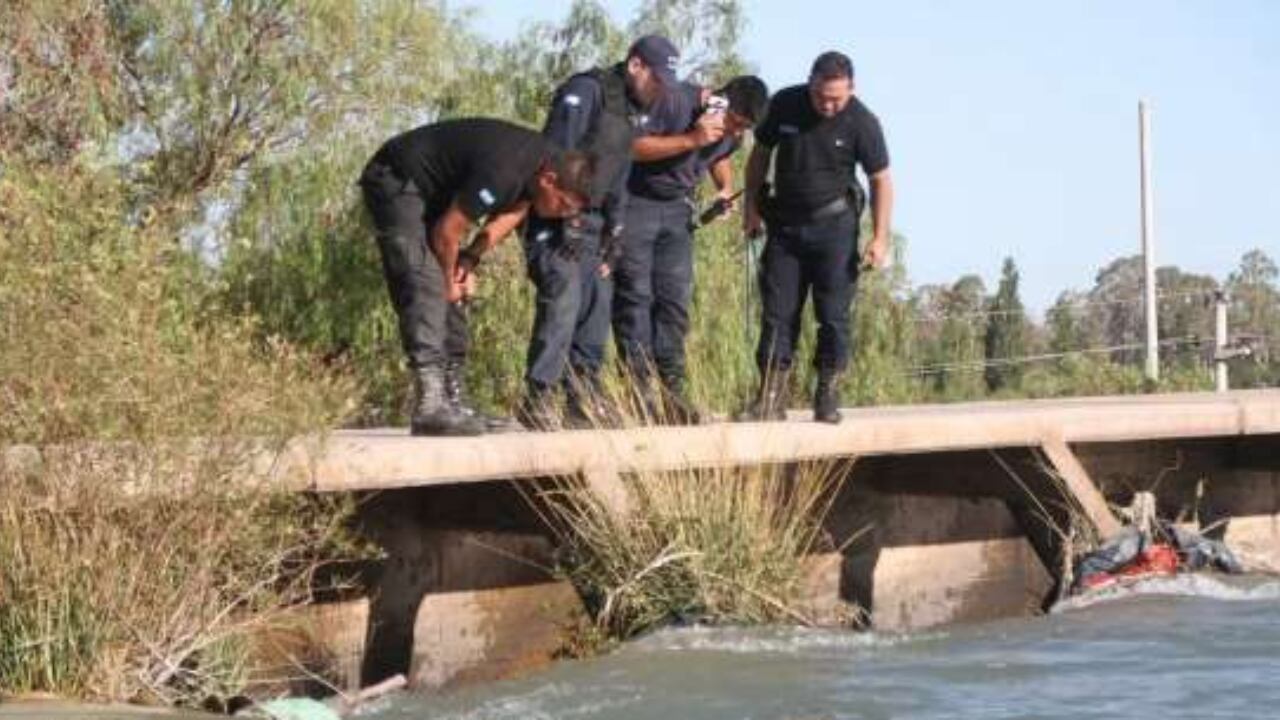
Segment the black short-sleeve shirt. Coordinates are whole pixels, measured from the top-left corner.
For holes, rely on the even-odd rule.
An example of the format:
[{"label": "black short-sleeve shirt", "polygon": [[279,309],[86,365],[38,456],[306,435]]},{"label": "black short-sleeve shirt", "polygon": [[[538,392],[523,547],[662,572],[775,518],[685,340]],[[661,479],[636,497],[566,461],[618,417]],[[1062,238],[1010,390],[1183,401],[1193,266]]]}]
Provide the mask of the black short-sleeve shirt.
[{"label": "black short-sleeve shirt", "polygon": [[485,216],[504,210],[527,196],[531,181],[544,161],[555,152],[554,144],[538,132],[503,121],[479,118],[442,121],[410,130],[387,141],[374,157],[417,184],[428,215],[435,216],[443,213],[455,199],[463,213],[474,222]]},{"label": "black short-sleeve shirt", "polygon": [[774,192],[779,205],[789,210],[812,211],[842,197],[856,177],[856,167],[860,165],[869,177],[889,167],[889,158],[879,119],[857,98],[851,98],[846,108],[832,118],[824,118],[813,109],[806,84],[781,89],[772,99],[765,118],[754,134],[759,143],[776,150],[774,165]]},{"label": "black short-sleeve shirt", "polygon": [[[717,161],[731,154],[737,147],[737,141],[727,136],[717,142],[702,148],[655,161],[633,163],[628,180],[628,190],[631,194],[658,200],[669,200],[688,196],[696,187],[704,172]],[[684,82],[656,102],[649,114],[643,135],[672,135],[690,131],[702,113],[702,88],[696,84]]]}]

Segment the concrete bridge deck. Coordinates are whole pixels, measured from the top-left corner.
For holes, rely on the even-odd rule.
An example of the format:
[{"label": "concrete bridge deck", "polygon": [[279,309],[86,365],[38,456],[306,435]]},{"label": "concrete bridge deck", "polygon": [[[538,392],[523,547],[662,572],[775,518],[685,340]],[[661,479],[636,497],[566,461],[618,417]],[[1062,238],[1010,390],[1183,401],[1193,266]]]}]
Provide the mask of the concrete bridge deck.
[{"label": "concrete bridge deck", "polygon": [[1280,390],[1245,391],[858,408],[846,409],[840,425],[817,424],[798,412],[787,423],[716,423],[694,427],[655,427],[539,433],[515,432],[471,438],[412,438],[403,429],[343,430],[323,440],[309,439],[294,444],[275,462],[274,476],[295,486],[321,492],[360,491],[576,474],[658,471],[681,468],[755,464],[835,457],[905,454],[1006,447],[1055,447],[1063,444],[1280,434]]},{"label": "concrete bridge deck", "polygon": [[822,458],[858,458],[839,467],[843,482],[822,522],[828,544],[805,559],[799,602],[816,623],[848,626],[848,608],[862,609],[872,628],[899,631],[967,621],[1037,614],[1059,596],[1073,554],[1079,507],[1103,539],[1122,529],[1113,509],[1126,506],[1138,490],[1155,493],[1162,518],[1191,518],[1215,532],[1254,567],[1280,573],[1280,390],[848,409],[841,425],[814,424],[804,412],[785,422],[535,433],[517,432],[473,438],[411,438],[403,428],[337,432],[323,439],[299,440],[274,461],[275,477],[300,489],[323,492],[378,491],[360,503],[360,527],[386,554],[367,577],[367,597],[315,609],[324,657],[342,658],[348,685],[406,671],[420,687],[440,687],[519,672],[562,650],[565,630],[588,617],[574,587],[552,573],[557,541],[510,480],[578,475],[605,499],[610,511],[627,514],[635,493],[627,473],[716,466],[739,466]]}]

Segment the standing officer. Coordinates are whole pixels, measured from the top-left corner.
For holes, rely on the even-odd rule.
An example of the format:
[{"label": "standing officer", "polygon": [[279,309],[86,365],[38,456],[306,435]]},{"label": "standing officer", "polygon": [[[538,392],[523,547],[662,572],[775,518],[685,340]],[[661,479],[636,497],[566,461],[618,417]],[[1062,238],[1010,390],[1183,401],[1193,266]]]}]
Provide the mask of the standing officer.
[{"label": "standing officer", "polygon": [[[654,105],[644,135],[632,142],[634,164],[628,178],[628,201],[622,251],[614,275],[616,286],[612,321],[619,354],[635,386],[659,421],[696,424],[701,416],[685,395],[685,339],[688,329],[693,277],[693,249],[691,231],[694,190],[708,169],[717,189],[717,199],[727,210],[732,204],[733,191],[731,154],[738,148],[743,134],[762,118],[769,98],[765,83],[755,76],[736,77],[715,93],[687,81]],[[665,395],[659,402],[651,390],[650,368],[656,368]]]},{"label": "standing officer", "polygon": [[[787,382],[806,297],[811,291],[819,327],[814,361],[818,377],[813,406],[817,421],[839,423],[837,380],[849,359],[849,311],[860,266],[879,267],[888,254],[892,191],[888,154],[878,118],[854,96],[854,72],[850,59],[839,52],[824,52],[813,63],[808,84],[789,87],[774,96],[748,162],[743,227],[749,237],[759,233],[763,216],[768,235],[761,266],[762,328],[756,359],[761,378],[758,394],[741,419],[785,419]],[[857,241],[861,191],[854,171],[859,164],[870,181],[873,237],[859,258]],[[762,192],[771,157],[774,161],[774,194],[770,197]]]},{"label": "standing officer", "polygon": [[562,384],[568,397],[566,423],[578,427],[609,421],[609,414],[603,404],[599,376],[607,340],[612,289],[609,276],[622,229],[631,146],[636,127],[643,124],[643,114],[666,89],[675,86],[679,55],[675,46],[663,36],[649,35],[636,40],[622,63],[574,75],[556,90],[543,134],[564,148],[590,150],[599,158],[590,207],[579,217],[566,222],[533,214],[526,226],[524,244],[529,274],[536,287],[536,311],[526,366],[526,392],[517,417],[529,429],[552,429],[559,424],[553,397]]},{"label": "standing officer", "polygon": [[[467,347],[466,319],[460,301],[472,291],[473,271],[483,254],[521,223],[531,207],[541,217],[569,217],[585,206],[592,188],[595,159],[588,153],[562,151],[540,134],[500,120],[460,118],[420,127],[388,140],[367,164],[360,179],[364,199],[374,223],[391,300],[398,316],[401,339],[415,383],[410,432],[415,435],[474,435],[484,432],[484,420],[461,399],[461,374]],[[459,251],[463,237],[473,225],[481,226],[472,244]]]}]

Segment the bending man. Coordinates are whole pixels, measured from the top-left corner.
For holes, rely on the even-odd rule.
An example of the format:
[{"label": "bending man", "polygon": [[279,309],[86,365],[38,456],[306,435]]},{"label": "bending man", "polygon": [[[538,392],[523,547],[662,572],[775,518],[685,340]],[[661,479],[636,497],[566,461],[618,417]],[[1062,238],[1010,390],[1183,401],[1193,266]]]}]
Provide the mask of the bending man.
[{"label": "bending man", "polygon": [[[462,376],[467,349],[467,326],[462,300],[473,289],[473,271],[483,255],[519,225],[531,209],[543,218],[573,217],[586,204],[594,178],[595,158],[587,153],[562,151],[540,134],[506,122],[487,119],[459,119],[423,126],[388,140],[368,163],[360,179],[366,205],[375,225],[385,278],[398,319],[402,345],[415,382],[410,431],[415,435],[477,435],[485,431],[485,422],[462,396]],[[465,248],[460,248],[465,235],[478,224],[474,241]]]}]

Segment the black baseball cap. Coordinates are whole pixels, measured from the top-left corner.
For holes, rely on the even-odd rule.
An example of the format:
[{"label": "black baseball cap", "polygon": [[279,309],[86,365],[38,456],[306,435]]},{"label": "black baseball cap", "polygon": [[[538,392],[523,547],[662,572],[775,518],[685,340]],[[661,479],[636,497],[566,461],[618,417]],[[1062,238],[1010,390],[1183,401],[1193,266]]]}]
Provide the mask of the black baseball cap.
[{"label": "black baseball cap", "polygon": [[627,58],[636,57],[652,70],[660,82],[665,86],[672,87],[677,83],[676,69],[680,60],[680,54],[677,48],[670,40],[663,36],[655,34],[650,34],[637,39],[630,47]]}]

